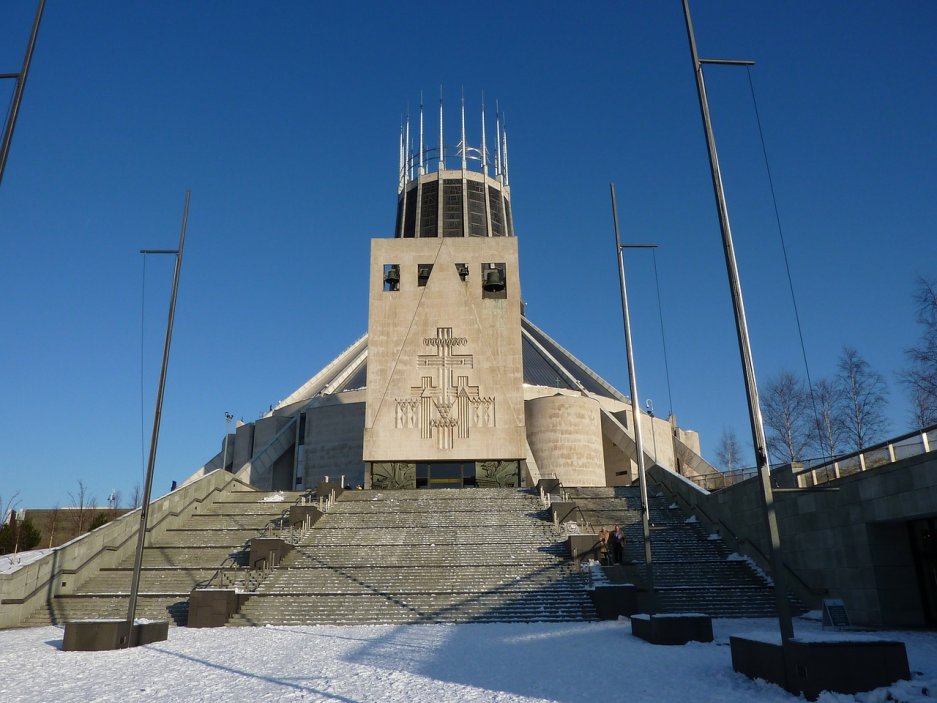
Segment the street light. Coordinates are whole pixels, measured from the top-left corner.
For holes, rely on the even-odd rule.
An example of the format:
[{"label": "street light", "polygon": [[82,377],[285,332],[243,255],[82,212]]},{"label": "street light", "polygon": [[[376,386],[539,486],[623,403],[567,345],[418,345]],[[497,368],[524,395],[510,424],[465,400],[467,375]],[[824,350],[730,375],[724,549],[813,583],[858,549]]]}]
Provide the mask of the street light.
[{"label": "street light", "polygon": [[766,525],[771,545],[772,576],[774,581],[775,598],[783,651],[794,637],[794,633],[787,593],[780,537],[772,487],[763,420],[760,407],[757,385],[747,323],[724,189],[714,137],[703,75],[703,64],[741,65],[748,66],[755,62],[717,59],[700,59],[698,52],[689,9],[688,0],[683,0],[684,15],[710,163],[712,179],[732,300],[748,404],[755,457],[760,477]]},{"label": "street light", "polygon": [[656,464],[660,464],[657,447],[656,438],[656,432],[654,426],[654,414],[653,403],[651,399],[647,399],[645,405],[647,413],[651,419],[651,428],[654,447],[654,460]]},{"label": "street light", "polygon": [[227,470],[227,459],[228,445],[230,430],[230,423],[233,418],[233,414],[229,412],[225,412],[226,424],[226,431],[224,441],[223,459],[222,468],[223,470]]},{"label": "street light", "polygon": [[[646,578],[652,613],[656,608],[656,599],[654,595],[654,587],[648,499],[641,424],[640,419],[640,411],[637,407],[638,395],[634,360],[623,253],[625,247],[621,244],[614,184],[610,182],[610,187],[616,246],[616,254],[620,276],[621,299],[629,376],[635,443],[642,511],[642,524],[646,570]],[[656,248],[656,245],[627,245],[627,248]]]},{"label": "street light", "polygon": [[160,376],[158,386],[153,428],[141,507],[140,522],[137,540],[127,615],[128,629],[131,635],[127,640],[126,646],[134,646],[132,635],[137,603],[150,500],[161,419],[163,399],[167,374],[179,280],[181,269],[189,206],[190,192],[186,191],[184,210],[178,248],[174,250],[140,250],[145,254],[174,254],[175,264]]}]

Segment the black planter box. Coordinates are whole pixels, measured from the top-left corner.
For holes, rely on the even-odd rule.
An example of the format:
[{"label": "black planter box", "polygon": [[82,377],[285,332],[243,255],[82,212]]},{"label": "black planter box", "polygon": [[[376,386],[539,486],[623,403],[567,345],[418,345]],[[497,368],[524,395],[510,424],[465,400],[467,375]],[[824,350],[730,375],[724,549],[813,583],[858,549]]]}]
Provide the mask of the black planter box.
[{"label": "black planter box", "polygon": [[869,640],[804,642],[796,639],[787,643],[786,652],[781,645],[731,635],[730,640],[733,669],[751,678],[760,678],[779,685],[795,695],[802,694],[810,700],[815,700],[823,690],[850,694],[867,691],[891,684],[900,679],[911,679],[905,643],[888,640]]},{"label": "black planter box", "polygon": [[641,614],[635,615],[631,618],[632,632],[634,636],[654,644],[663,645],[682,645],[691,641],[706,642],[713,642],[712,620],[710,616],[703,614],[687,613],[685,614],[657,614],[653,615]]}]

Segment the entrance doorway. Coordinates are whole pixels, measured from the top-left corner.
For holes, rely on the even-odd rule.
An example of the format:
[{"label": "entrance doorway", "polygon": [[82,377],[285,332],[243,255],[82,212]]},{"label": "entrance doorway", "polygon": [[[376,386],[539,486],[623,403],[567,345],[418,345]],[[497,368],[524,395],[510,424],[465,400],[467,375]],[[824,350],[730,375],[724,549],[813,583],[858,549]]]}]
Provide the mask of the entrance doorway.
[{"label": "entrance doorway", "polygon": [[476,469],[475,462],[433,462],[429,463],[416,463],[416,488],[459,488],[476,486]]},{"label": "entrance doorway", "polygon": [[937,518],[929,518],[908,522],[913,556],[917,568],[925,620],[929,626],[937,626]]}]

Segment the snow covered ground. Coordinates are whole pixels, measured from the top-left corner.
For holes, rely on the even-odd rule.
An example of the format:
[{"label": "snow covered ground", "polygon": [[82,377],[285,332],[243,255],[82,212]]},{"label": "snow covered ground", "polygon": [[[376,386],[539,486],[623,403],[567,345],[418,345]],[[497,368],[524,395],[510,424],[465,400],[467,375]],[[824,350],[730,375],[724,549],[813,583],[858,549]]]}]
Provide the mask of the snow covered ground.
[{"label": "snow covered ground", "polygon": [[[127,650],[103,652],[61,652],[62,629],[53,627],[0,631],[0,701],[251,701],[414,702],[461,701],[659,702],[719,703],[792,701],[797,700],[776,686],[748,679],[732,671],[728,635],[775,629],[776,620],[715,620],[716,643],[672,647],[654,646],[632,637],[629,620],[600,623],[278,627],[201,629],[171,628],[167,642]],[[933,703],[937,698],[937,632],[889,632],[877,636],[902,639],[907,645],[914,680],[856,696],[822,694],[823,703],[851,701]],[[797,620],[797,635],[820,631],[819,623]]]}]

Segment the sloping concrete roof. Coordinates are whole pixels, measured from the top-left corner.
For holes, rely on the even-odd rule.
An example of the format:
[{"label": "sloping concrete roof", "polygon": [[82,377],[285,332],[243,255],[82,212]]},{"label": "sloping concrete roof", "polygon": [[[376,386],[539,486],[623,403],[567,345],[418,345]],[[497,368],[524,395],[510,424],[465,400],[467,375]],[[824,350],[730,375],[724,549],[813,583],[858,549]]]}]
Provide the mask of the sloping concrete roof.
[{"label": "sloping concrete roof", "polygon": [[[528,385],[553,387],[578,391],[583,390],[596,395],[627,402],[628,398],[526,318],[522,318],[522,346],[524,383]],[[274,412],[321,395],[341,393],[365,388],[367,380],[367,334],[365,334],[323,369],[276,406]]]}]

